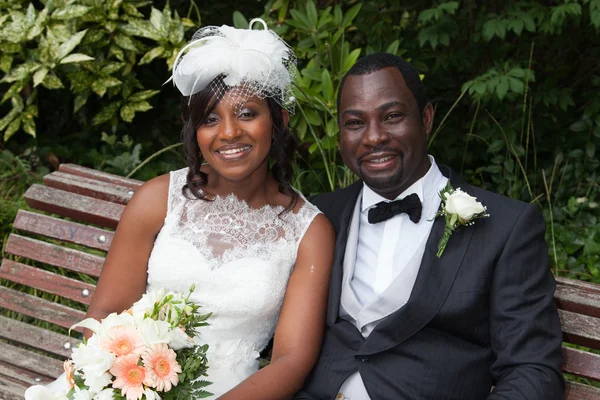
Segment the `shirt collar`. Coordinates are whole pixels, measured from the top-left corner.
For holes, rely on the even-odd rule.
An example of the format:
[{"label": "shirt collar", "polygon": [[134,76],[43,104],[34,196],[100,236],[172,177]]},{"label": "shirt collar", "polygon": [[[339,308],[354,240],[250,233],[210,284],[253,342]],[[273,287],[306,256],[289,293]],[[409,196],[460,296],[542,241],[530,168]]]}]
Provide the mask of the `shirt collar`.
[{"label": "shirt collar", "polygon": [[364,183],[363,184],[361,212],[364,212],[380,202],[389,202],[401,199],[413,193],[416,193],[422,203],[424,200],[424,193],[428,198],[432,190],[438,190],[435,186],[435,178],[440,172],[433,156],[429,155],[430,163],[430,167],[427,173],[404,191],[394,199],[390,200],[381,196]]}]

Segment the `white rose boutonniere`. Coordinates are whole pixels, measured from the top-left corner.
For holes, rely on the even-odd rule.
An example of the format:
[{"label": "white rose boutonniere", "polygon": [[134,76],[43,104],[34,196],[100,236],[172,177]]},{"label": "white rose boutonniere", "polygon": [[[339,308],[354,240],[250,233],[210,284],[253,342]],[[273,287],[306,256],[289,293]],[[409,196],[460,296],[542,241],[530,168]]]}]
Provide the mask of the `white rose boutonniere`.
[{"label": "white rose boutonniere", "polygon": [[435,214],[434,219],[440,216],[444,216],[445,220],[445,226],[444,233],[438,245],[437,258],[441,257],[452,234],[458,227],[466,225],[473,225],[476,218],[489,217],[486,207],[474,197],[470,195],[458,188],[454,189],[448,181],[447,186],[439,192],[442,202],[442,209]]}]

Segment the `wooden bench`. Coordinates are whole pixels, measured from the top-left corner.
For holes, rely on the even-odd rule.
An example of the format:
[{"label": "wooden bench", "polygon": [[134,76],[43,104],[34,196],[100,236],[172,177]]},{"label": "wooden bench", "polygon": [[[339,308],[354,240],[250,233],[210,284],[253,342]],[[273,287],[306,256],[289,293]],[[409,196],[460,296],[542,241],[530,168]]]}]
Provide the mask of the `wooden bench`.
[{"label": "wooden bench", "polygon": [[[80,343],[79,339],[31,324],[34,320],[66,331],[70,326],[84,318],[84,310],[89,304],[95,288],[94,281],[100,275],[105,253],[108,249],[124,206],[142,182],[121,177],[70,164],[62,164],[58,170],[44,177],[44,185],[33,185],[24,196],[29,207],[55,216],[20,209],[14,221],[14,233],[10,234],[5,244],[4,255],[0,269],[0,308],[12,311],[11,316],[0,316],[0,400],[22,399],[23,392],[29,385],[48,383],[62,373],[62,361],[69,357],[72,348]],[[556,301],[560,311],[565,343],[600,350],[600,285],[557,277]],[[600,355],[590,351],[564,346],[564,372],[600,383]],[[568,382],[565,396],[567,400],[600,400],[600,389],[583,383]],[[26,322],[15,319],[16,315],[24,316]],[[30,293],[25,293],[19,288],[27,288]]]}]

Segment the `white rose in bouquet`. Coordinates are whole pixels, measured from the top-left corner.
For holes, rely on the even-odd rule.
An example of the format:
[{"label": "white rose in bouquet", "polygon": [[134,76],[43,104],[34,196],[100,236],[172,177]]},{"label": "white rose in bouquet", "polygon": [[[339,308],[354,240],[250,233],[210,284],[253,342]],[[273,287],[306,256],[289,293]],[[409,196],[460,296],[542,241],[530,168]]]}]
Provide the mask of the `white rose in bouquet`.
[{"label": "white rose in bouquet", "polygon": [[103,376],[112,366],[115,355],[101,348],[98,336],[93,335],[87,342],[74,349],[72,353],[72,360],[75,365],[77,370],[82,370],[86,378],[90,380],[94,387],[100,386],[98,391],[102,389],[106,384],[110,382],[110,377]]},{"label": "white rose in bouquet", "polygon": [[153,344],[158,344],[162,343],[169,344],[171,340],[171,336],[170,332],[171,327],[169,323],[165,321],[158,321],[147,318],[138,324],[138,331],[141,338],[145,345],[149,346]]},{"label": "white rose in bouquet", "polygon": [[145,315],[150,315],[153,311],[156,303],[162,301],[162,300],[166,294],[166,290],[164,288],[160,288],[155,290],[150,291],[144,294],[141,299],[136,302],[132,307],[131,310],[135,319],[138,320],[142,320]]}]

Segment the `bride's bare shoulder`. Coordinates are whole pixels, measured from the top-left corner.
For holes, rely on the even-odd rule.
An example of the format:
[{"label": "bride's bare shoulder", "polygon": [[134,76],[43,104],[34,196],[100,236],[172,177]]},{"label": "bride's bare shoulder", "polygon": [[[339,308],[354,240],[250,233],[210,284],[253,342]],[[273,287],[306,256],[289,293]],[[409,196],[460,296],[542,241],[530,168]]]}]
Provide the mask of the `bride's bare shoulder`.
[{"label": "bride's bare shoulder", "polygon": [[138,188],[127,205],[124,216],[138,218],[148,219],[148,222],[152,222],[161,223],[167,213],[170,177],[168,173],[154,178],[146,182]]}]

